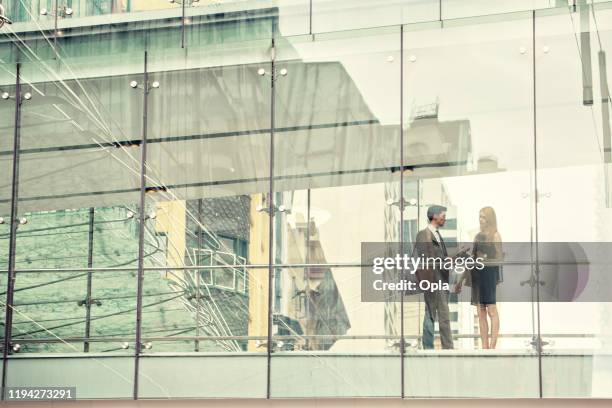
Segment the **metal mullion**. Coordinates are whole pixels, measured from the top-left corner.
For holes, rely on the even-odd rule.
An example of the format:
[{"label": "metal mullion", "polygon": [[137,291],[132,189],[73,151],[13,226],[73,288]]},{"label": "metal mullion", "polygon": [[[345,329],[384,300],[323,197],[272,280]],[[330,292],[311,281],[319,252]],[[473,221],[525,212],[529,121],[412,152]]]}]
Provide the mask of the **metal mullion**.
[{"label": "metal mullion", "polygon": [[182,9],[181,26],[181,48],[185,48],[185,32],[186,6],[186,0],[183,0],[181,5]]},{"label": "metal mullion", "polygon": [[137,283],[136,327],[134,376],[133,399],[138,399],[139,360],[141,351],[142,311],[142,302],[144,271],[144,247],[145,225],[146,187],[147,133],[148,117],[147,119],[149,86],[148,77],[148,54],[145,50],[144,55],[143,102],[143,122],[141,150],[140,173],[140,197],[139,220],[138,262]]},{"label": "metal mullion", "polygon": [[268,236],[268,296],[267,331],[267,365],[266,398],[271,399],[271,364],[272,342],[273,310],[273,287],[275,270],[274,267],[274,253],[273,249],[274,241],[274,217],[275,213],[274,198],[274,145],[275,111],[275,43],[274,32],[275,28],[273,22],[272,27],[271,54],[271,82],[270,87],[271,91],[270,102],[271,100],[270,125],[270,157],[268,203],[268,229],[269,227]]},{"label": "metal mullion", "polygon": [[[85,302],[86,311],[85,334],[86,339],[90,337],[91,325],[91,306],[93,273],[90,269],[87,274],[87,285]],[[93,249],[94,227],[94,221],[95,211],[93,207],[89,209],[89,222],[88,245],[88,268],[92,268],[93,264]],[[89,352],[89,343],[87,340],[84,344],[84,352]]]},{"label": "metal mullion", "polygon": [[6,386],[8,355],[11,347],[12,321],[13,312],[12,308],[16,275],[15,267],[16,237],[18,222],[18,191],[19,169],[20,133],[21,109],[21,86],[20,77],[21,65],[17,62],[16,67],[15,98],[14,135],[13,141],[11,205],[10,218],[9,249],[6,301],[5,306],[5,327],[3,351],[2,374],[2,394],[0,399],[4,400],[4,390]]},{"label": "metal mullion", "polygon": [[[404,142],[403,119],[403,98],[404,94],[403,85],[404,49],[404,27],[402,24],[400,27],[400,198],[399,202],[400,216],[399,240],[400,244],[400,253],[404,254],[404,166]],[[405,364],[404,360],[405,354],[405,338],[404,315],[404,291],[400,291],[400,355],[401,399],[405,398],[404,382],[405,376]]]},{"label": "metal mullion", "polygon": [[53,44],[54,57],[59,59],[59,53],[57,49],[57,44],[58,22],[58,12],[59,0],[54,0],[52,4],[53,4],[53,9],[54,23]]},{"label": "metal mullion", "polygon": [[313,1],[311,0],[309,2],[309,35],[313,35]]},{"label": "metal mullion", "polygon": [[537,131],[537,107],[536,56],[536,11],[532,9],[532,52],[533,108],[533,140],[534,174],[534,208],[534,233],[536,250],[535,253],[535,275],[536,309],[536,328],[537,332],[536,343],[536,347],[538,359],[538,379],[539,397],[543,398],[542,346],[541,337],[540,292],[539,288],[540,284],[539,271],[539,252],[538,219],[538,203],[539,199],[538,182]]}]

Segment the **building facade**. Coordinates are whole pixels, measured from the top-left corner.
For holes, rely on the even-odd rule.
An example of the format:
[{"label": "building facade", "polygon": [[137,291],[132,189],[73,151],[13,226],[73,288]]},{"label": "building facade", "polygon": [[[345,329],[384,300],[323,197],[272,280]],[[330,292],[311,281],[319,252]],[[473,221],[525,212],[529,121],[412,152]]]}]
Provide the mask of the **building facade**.
[{"label": "building facade", "polygon": [[[0,0],[4,14],[0,35],[0,281],[3,386],[76,386],[78,399],[354,397],[497,397],[501,398],[612,397],[612,313],[609,279],[588,280],[572,302],[543,300],[548,287],[539,272],[548,264],[538,255],[546,243],[612,243],[612,160],[607,52],[612,49],[612,1],[402,1],[282,0],[274,1]],[[528,264],[504,264],[500,292],[515,285],[528,298],[498,302],[501,325],[497,350],[481,350],[477,311],[467,296],[451,295],[450,315],[455,350],[441,350],[437,331],[435,350],[422,349],[423,300],[372,302],[362,300],[362,242],[414,244],[416,233],[427,226],[426,209],[434,203],[448,207],[447,224],[441,234],[448,243],[473,242],[479,231],[479,210],[492,207],[504,242],[522,243],[534,249]]]}]

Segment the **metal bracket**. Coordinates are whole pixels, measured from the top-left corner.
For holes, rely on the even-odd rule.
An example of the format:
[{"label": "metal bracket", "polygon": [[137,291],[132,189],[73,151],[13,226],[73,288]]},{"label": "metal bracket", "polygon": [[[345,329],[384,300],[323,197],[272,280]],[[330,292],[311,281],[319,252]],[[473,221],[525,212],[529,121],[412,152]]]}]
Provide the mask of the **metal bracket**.
[{"label": "metal bracket", "polygon": [[533,288],[534,287],[538,284],[541,286],[545,286],[545,282],[541,280],[537,280],[535,274],[532,274],[529,280],[522,281],[520,282],[520,286],[523,286],[528,285]]},{"label": "metal bracket", "polygon": [[399,200],[395,200],[390,198],[386,201],[387,205],[392,206],[396,206],[405,208],[411,206],[417,206],[418,201],[414,198],[407,200],[404,198],[400,198]]},{"label": "metal bracket", "polygon": [[89,307],[93,305],[100,306],[102,305],[102,301],[91,298],[86,298],[82,300],[77,302],[77,305],[80,306],[87,306]]},{"label": "metal bracket", "polygon": [[[290,214],[291,210],[286,208],[283,204],[278,206],[274,205],[272,209],[272,213],[274,214],[278,212]],[[265,205],[258,205],[256,209],[259,212],[265,212],[269,214],[270,214],[271,210],[269,206]]]},{"label": "metal bracket", "polygon": [[542,352],[544,346],[549,345],[552,343],[548,341],[544,341],[541,337],[537,336],[533,336],[531,341],[528,343],[538,352]]},{"label": "metal bracket", "polygon": [[5,24],[11,25],[12,23],[12,22],[7,16],[6,18],[5,10],[2,4],[0,4],[0,27],[1,29],[4,25]]}]

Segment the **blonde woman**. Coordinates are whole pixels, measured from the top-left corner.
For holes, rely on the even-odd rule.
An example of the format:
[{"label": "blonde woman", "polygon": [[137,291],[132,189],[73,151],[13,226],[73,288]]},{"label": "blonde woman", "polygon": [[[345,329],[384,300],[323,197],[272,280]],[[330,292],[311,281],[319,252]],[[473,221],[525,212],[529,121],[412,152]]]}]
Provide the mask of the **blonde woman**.
[{"label": "blonde woman", "polygon": [[501,237],[497,229],[497,222],[495,210],[490,207],[483,207],[479,213],[480,232],[475,236],[472,253],[474,257],[481,257],[484,261],[485,266],[482,270],[473,269],[468,273],[464,273],[454,289],[459,294],[464,283],[471,285],[471,303],[477,307],[481,341],[483,349],[496,348],[500,324],[499,316],[496,304],[496,287],[500,279],[500,267],[497,263],[503,260],[502,242]]}]

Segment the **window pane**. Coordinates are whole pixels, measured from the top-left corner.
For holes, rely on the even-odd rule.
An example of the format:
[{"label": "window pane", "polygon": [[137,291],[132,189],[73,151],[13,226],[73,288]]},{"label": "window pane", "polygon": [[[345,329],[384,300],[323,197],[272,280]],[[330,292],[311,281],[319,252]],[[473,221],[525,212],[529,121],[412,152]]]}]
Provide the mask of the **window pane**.
[{"label": "window pane", "polygon": [[54,26],[54,17],[51,12],[54,2],[53,0],[6,0],[3,4],[5,9],[5,13],[12,21],[17,23],[24,22],[36,22],[31,25],[39,24],[38,25],[49,28]]},{"label": "window pane", "polygon": [[[367,30],[317,36],[314,41],[308,38],[281,38],[278,42],[279,59],[276,64],[274,158],[275,236],[274,261],[279,264],[295,264],[295,267],[277,268],[274,279],[273,331],[275,338],[271,372],[272,397],[395,396],[401,395],[399,350],[396,346],[400,333],[390,333],[386,321],[387,304],[361,302],[360,281],[361,243],[365,241],[389,241],[394,238],[385,225],[391,213],[398,211],[397,206],[389,202],[389,193],[399,184],[400,112],[400,30],[396,27],[383,30]],[[355,267],[339,267],[333,263],[352,263]]]},{"label": "window pane", "polygon": [[[612,395],[607,385],[612,371],[608,350],[612,334],[609,265],[596,265],[602,260],[594,249],[612,239],[610,132],[610,107],[608,79],[612,72],[609,66],[609,52],[612,46],[612,10],[604,4],[593,9],[590,5],[579,5],[576,11],[566,10],[555,13],[539,13],[536,20],[537,147],[539,200],[538,205],[538,254],[542,263],[540,267],[541,278],[544,282],[540,289],[540,297],[544,300],[555,290],[559,291],[569,279],[584,273],[589,275],[583,286],[573,287],[573,301],[557,302],[544,301],[540,306],[540,321],[543,340],[543,396],[559,398],[608,397]],[[563,267],[568,276],[555,284],[554,280],[561,267],[550,252],[550,243],[573,243],[572,256],[581,256],[576,251],[583,252],[590,265],[569,264]]]},{"label": "window pane", "polygon": [[[91,67],[79,65],[68,59],[60,61],[33,60],[22,63],[22,102],[20,135],[19,216],[16,251],[16,276],[12,331],[13,350],[7,374],[9,385],[38,385],[32,382],[46,377],[45,385],[82,387],[81,398],[130,397],[133,385],[133,359],[122,359],[133,354],[135,349],[138,224],[140,140],[137,124],[142,118],[141,97],[129,85],[131,77],[141,81],[142,57],[117,54],[109,65],[120,66],[119,62],[141,58],[140,71],[127,75],[122,71],[103,70],[96,76]],[[24,365],[19,357],[30,353],[65,358],[52,360],[38,359]],[[84,380],[93,376],[109,384],[108,388],[94,387]],[[40,377],[26,376],[27,370],[40,373]]]},{"label": "window pane", "polygon": [[[156,299],[169,301],[151,305],[143,316],[143,336],[151,338],[152,348],[145,352],[152,357],[144,359],[143,374],[142,397],[171,395],[196,397],[265,396],[266,360],[257,358],[266,355],[267,324],[269,221],[267,213],[261,210],[269,190],[270,114],[270,77],[257,75],[259,69],[270,70],[269,40],[222,43],[213,42],[191,47],[188,54],[181,50],[149,53],[149,83],[156,84],[149,93],[146,215],[148,216],[144,247],[158,248],[155,254],[146,258],[145,292],[151,294],[151,304]],[[187,364],[181,357],[167,361],[159,358],[166,352],[199,353],[197,359]],[[243,374],[253,378],[253,387],[218,387],[219,382],[231,383]],[[254,356],[243,372],[231,357],[237,355]],[[170,380],[160,368],[174,366]],[[184,383],[196,380],[198,385],[193,389],[185,388]],[[226,364],[224,358],[228,358],[227,370],[218,370],[218,364]],[[163,392],[154,383],[160,382],[168,385]]]},{"label": "window pane", "polygon": [[[529,198],[533,176],[533,111],[531,13],[525,13],[494,20],[483,18],[445,22],[444,28],[406,25],[404,37],[404,116],[407,123],[404,135],[404,192],[407,205],[403,218],[404,240],[409,248],[415,244],[418,232],[428,227],[428,207],[439,205],[446,207],[446,223],[438,230],[451,256],[454,244],[467,243],[470,251],[475,251],[474,242],[477,237],[496,230],[503,243],[521,243],[529,249],[532,230],[532,204]],[[499,283],[498,276],[484,289],[474,272],[475,285],[463,288],[461,297],[451,292],[442,296],[443,303],[433,309],[438,315],[435,320],[429,319],[422,295],[406,298],[403,315],[405,335],[408,346],[406,361],[405,396],[414,397],[538,397],[538,359],[529,342],[534,334],[530,296],[520,300],[510,294],[522,289],[518,282],[531,278],[531,268],[528,257],[525,265],[502,265],[504,275],[515,279]],[[480,326],[477,304],[497,302],[497,298],[506,300],[486,307],[492,318],[482,317],[488,326]],[[396,306],[392,314],[395,332],[400,332],[400,308]],[[499,378],[508,375],[509,371],[516,373],[511,384],[500,383]],[[498,341],[493,341],[495,315],[500,321]],[[434,350],[451,346],[462,352],[449,354]],[[482,349],[492,346],[500,350],[485,358]],[[449,277],[451,288],[460,275],[452,273]],[[480,294],[486,289],[489,297]],[[485,218],[481,215],[487,206]]]},{"label": "window pane", "polygon": [[[5,310],[8,264],[9,266],[9,244],[11,221],[11,205],[13,170],[14,140],[15,100],[11,99],[7,100],[2,99],[0,105],[0,228],[0,300],[2,304],[0,308],[0,321],[4,327],[6,308]],[[16,66],[11,64],[0,64],[0,93],[15,96]],[[0,330],[0,340],[4,341],[4,330]]]},{"label": "window pane", "polygon": [[315,33],[386,26],[429,21],[439,21],[440,5],[438,0],[406,0],[402,1],[378,0],[374,7],[372,2],[361,0],[312,0],[312,19],[313,29]]},{"label": "window pane", "polygon": [[568,0],[499,0],[495,1],[479,0],[442,0],[441,5],[443,19],[451,19],[507,13],[522,11],[529,11],[535,9],[558,7],[568,7]]},{"label": "window pane", "polygon": [[[77,26],[88,25],[96,25],[102,23],[109,23],[113,21],[148,20],[175,19],[180,26],[180,19],[182,15],[182,6],[180,1],[156,0],[62,0],[57,0],[57,6],[58,26],[60,30]],[[48,8],[50,14],[54,11],[53,6]]]},{"label": "window pane", "polygon": [[317,37],[316,41],[300,37],[279,38],[276,86],[274,184],[276,213],[275,246],[275,263],[343,263],[360,261],[361,242],[374,241],[382,242],[391,240],[384,229],[386,216],[398,206],[388,203],[390,189],[399,182],[400,107],[400,33],[398,27],[384,30],[367,30]]},{"label": "window pane", "polygon": [[272,397],[279,398],[310,397],[387,397],[401,395],[399,347],[399,335],[389,335],[387,313],[389,304],[381,302],[361,302],[361,268],[331,267],[322,266],[315,268],[277,268],[274,275],[273,338],[273,352],[271,370]]}]

